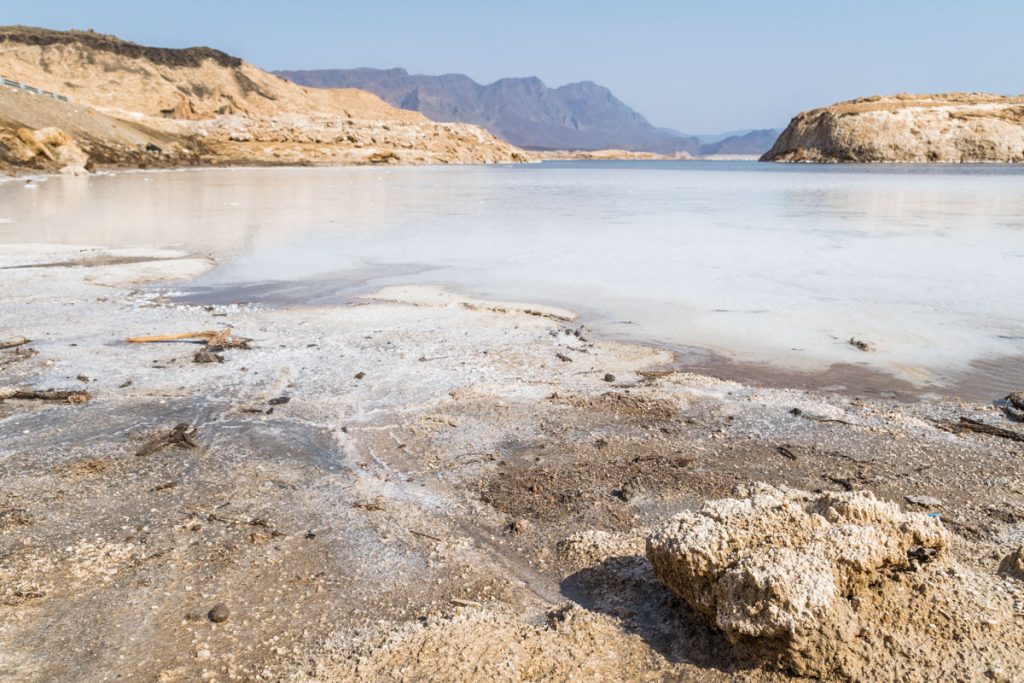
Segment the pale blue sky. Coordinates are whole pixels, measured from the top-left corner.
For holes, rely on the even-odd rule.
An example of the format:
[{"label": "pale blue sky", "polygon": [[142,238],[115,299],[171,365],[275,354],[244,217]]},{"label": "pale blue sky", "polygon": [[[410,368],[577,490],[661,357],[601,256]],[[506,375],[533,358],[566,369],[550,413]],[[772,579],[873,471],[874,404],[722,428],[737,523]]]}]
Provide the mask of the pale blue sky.
[{"label": "pale blue sky", "polygon": [[1013,94],[1024,93],[1024,3],[1019,0],[932,0],[878,1],[802,0],[690,2],[679,1],[525,0],[506,2],[458,0],[429,2],[364,1],[174,0],[168,2],[45,0],[36,2],[5,2],[0,22],[60,28],[91,28],[145,44],[175,47],[209,45],[237,55],[267,69],[401,66],[418,73],[462,72],[484,83],[505,76],[537,75],[552,87],[576,80],[593,80],[605,85],[654,124],[697,133],[782,125],[797,111],[843,99],[880,93],[976,90]]}]

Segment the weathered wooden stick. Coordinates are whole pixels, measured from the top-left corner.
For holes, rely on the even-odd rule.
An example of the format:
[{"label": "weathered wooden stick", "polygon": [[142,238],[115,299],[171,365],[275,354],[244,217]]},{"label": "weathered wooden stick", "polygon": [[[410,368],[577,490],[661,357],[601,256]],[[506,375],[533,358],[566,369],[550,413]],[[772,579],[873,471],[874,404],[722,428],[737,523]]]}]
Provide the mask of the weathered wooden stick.
[{"label": "weathered wooden stick", "polygon": [[936,425],[941,429],[956,434],[962,434],[966,432],[971,432],[989,435],[1018,442],[1024,442],[1024,434],[992,425],[987,424],[970,418],[961,416],[958,422],[946,421],[937,422]]},{"label": "weathered wooden stick", "polygon": [[5,349],[14,348],[28,343],[31,341],[24,337],[14,337],[4,340],[0,340],[0,349]]},{"label": "weathered wooden stick", "polygon": [[52,389],[36,390],[5,388],[0,388],[0,403],[6,399],[31,400],[38,400],[52,402],[67,402],[73,404],[80,404],[90,400],[91,396],[87,391],[75,390],[56,390]]},{"label": "weathered wooden stick", "polygon": [[190,340],[202,340],[206,342],[216,339],[221,336],[229,336],[231,328],[226,328],[226,330],[220,331],[211,330],[151,336],[135,337],[128,338],[127,341],[131,343],[149,343],[169,341]]}]

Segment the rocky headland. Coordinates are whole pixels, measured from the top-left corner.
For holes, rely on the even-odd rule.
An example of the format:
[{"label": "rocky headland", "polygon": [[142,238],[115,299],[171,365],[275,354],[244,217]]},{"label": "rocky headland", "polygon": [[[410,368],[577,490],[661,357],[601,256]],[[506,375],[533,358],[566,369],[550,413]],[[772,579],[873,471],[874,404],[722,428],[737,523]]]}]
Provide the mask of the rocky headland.
[{"label": "rocky headland", "polygon": [[871,162],[960,163],[976,162],[1015,163],[1024,162],[1024,97],[1010,97],[980,93],[954,93],[931,95],[900,94],[892,96],[862,98],[804,112],[795,117],[762,160],[788,162]]},{"label": "rocky headland", "polygon": [[[66,96],[67,102],[6,85],[0,89],[0,170],[31,169],[49,171],[83,172],[93,166],[127,166],[261,164],[422,163],[484,163],[528,161],[527,154],[474,125],[430,121],[420,113],[396,108],[370,93],[355,89],[315,89],[298,86],[230,55],[208,48],[171,49],[146,47],[99,33],[3,26],[0,30],[0,75],[12,81]],[[81,153],[70,153],[72,143]]]}]

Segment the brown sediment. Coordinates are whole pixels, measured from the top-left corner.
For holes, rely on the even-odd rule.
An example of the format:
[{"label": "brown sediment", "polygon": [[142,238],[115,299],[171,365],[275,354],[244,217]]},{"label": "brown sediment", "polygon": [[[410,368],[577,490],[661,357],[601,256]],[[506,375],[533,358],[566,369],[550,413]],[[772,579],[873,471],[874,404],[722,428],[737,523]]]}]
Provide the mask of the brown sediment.
[{"label": "brown sediment", "polygon": [[847,396],[860,396],[912,401],[937,393],[952,396],[956,395],[955,391],[944,392],[941,386],[930,385],[922,386],[870,367],[846,363],[835,363],[822,370],[800,370],[763,363],[738,361],[710,350],[696,356],[692,353],[680,354],[680,361],[663,369],[675,371],[694,372],[730,381],[740,382],[754,386],[821,391]]},{"label": "brown sediment", "polygon": [[968,368],[954,376],[947,395],[964,397],[970,399],[987,402],[997,400],[1015,391],[1020,391],[1024,386],[1024,354],[987,357],[971,362]]}]

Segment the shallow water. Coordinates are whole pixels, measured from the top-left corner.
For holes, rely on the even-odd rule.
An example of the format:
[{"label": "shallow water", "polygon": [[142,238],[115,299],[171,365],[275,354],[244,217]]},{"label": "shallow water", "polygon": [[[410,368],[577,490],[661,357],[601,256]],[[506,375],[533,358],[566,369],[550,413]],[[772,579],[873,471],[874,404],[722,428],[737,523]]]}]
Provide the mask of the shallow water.
[{"label": "shallow water", "polygon": [[[291,169],[244,169],[138,173],[0,184],[0,242],[39,241],[110,245],[182,246],[218,256],[223,265],[194,283],[200,296],[288,302],[343,302],[355,291],[396,283],[441,283],[475,295],[561,305],[581,311],[601,332],[672,345],[708,347],[742,362],[765,362],[805,371],[840,363],[864,365],[922,385],[970,386],[969,394],[996,394],[1024,383],[1024,293],[1024,168],[991,166],[796,166],[733,162],[562,162],[525,166]],[[876,351],[864,354],[847,343],[852,336],[874,344]]]}]

